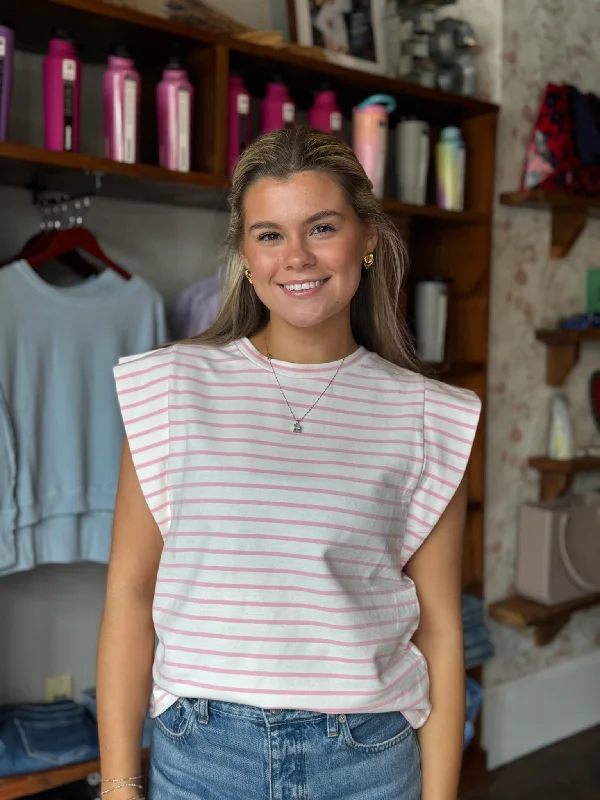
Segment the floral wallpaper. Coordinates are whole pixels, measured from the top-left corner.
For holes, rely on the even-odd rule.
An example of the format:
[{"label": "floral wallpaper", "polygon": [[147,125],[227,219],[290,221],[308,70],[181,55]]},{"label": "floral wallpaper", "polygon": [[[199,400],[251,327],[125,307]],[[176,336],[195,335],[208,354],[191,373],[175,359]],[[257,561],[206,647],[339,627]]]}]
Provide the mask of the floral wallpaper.
[{"label": "floral wallpaper", "polygon": [[[525,466],[528,456],[545,453],[550,398],[553,390],[545,385],[545,347],[535,341],[535,328],[555,325],[560,317],[584,310],[586,269],[600,266],[600,223],[592,219],[566,260],[549,259],[550,216],[549,212],[507,208],[498,204],[495,210],[494,243],[491,294],[490,358],[488,380],[487,481],[485,592],[488,603],[504,597],[513,591],[519,506],[525,501],[538,498],[538,475]],[[488,56],[489,75],[500,68],[500,97],[492,98],[501,103],[497,163],[497,193],[519,189],[526,144],[537,112],[541,93],[547,81],[572,82],[584,91],[598,91],[598,70],[600,62],[600,4],[553,0],[504,0],[500,61]],[[486,668],[486,686],[491,687],[583,655],[600,646],[600,608],[578,614],[549,647],[536,648],[531,631],[520,632],[490,621],[498,656]],[[600,346],[584,345],[580,361],[563,388],[570,401],[577,442],[582,447],[598,442],[600,436],[588,407],[587,381],[591,372],[600,367]],[[500,0],[460,0],[474,15],[481,6],[498,7]],[[600,475],[587,475],[576,488],[600,487]]]}]

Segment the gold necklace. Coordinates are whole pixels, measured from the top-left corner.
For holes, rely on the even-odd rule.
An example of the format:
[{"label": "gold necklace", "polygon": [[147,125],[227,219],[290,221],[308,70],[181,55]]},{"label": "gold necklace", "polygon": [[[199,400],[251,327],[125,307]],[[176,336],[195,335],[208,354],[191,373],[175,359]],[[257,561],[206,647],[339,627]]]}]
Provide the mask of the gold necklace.
[{"label": "gold necklace", "polygon": [[319,396],[312,405],[305,413],[304,415],[298,418],[294,413],[288,401],[272,363],[273,358],[269,350],[266,330],[264,335],[265,339],[266,355],[279,388],[285,402],[294,420],[294,425],[291,432],[298,433],[302,433],[303,429],[302,424],[304,420],[317,404],[329,388],[335,379],[345,361],[346,357],[341,360],[333,376]]}]

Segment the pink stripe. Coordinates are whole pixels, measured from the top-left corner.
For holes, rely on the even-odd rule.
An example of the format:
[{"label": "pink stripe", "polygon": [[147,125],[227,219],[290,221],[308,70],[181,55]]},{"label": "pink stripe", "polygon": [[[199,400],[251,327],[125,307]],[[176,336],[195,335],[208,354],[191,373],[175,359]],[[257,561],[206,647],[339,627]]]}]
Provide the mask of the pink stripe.
[{"label": "pink stripe", "polygon": [[387,605],[355,606],[335,608],[313,604],[299,603],[291,603],[258,601],[236,600],[221,600],[206,598],[195,598],[183,595],[156,592],[154,596],[169,599],[179,600],[200,605],[237,606],[247,607],[274,608],[307,609],[336,614],[352,614],[370,611],[385,611],[403,607],[413,606],[417,600],[411,600],[400,603],[395,603]]},{"label": "pink stripe", "polygon": [[[431,472],[424,472],[421,478],[426,478],[431,481],[448,487],[454,491],[457,485],[456,481],[450,481],[442,478],[438,476]],[[427,488],[423,485],[420,485],[416,491],[421,491],[428,494],[435,496],[435,493]],[[462,474],[465,470],[457,470]]]},{"label": "pink stripe", "polygon": [[[192,685],[217,691],[223,691],[242,694],[246,693],[270,695],[309,696],[363,696],[367,697],[380,695],[382,691],[381,686],[374,690],[314,690],[270,689],[266,691],[262,688],[258,689],[227,686],[217,686],[200,683],[194,681],[179,679],[175,681],[162,673],[157,669],[158,674],[164,679],[179,684]],[[394,688],[412,673],[418,665],[418,661],[413,664],[384,689],[388,691]],[[419,683],[402,691],[400,696],[410,693]]]},{"label": "pink stripe", "polygon": [[[194,410],[200,412],[204,423],[213,425],[208,419],[212,415],[234,415],[238,417],[249,417],[256,416],[273,420],[283,420],[290,424],[287,432],[291,432],[291,415],[264,412],[257,409],[248,408],[240,410],[222,408],[213,410],[192,405],[175,406],[170,404],[167,410],[172,411]],[[331,428],[337,427],[354,430],[373,431],[385,431],[389,436],[403,430],[415,430],[411,427],[407,428],[386,426],[370,426],[357,424],[350,421],[340,422],[330,419],[325,420],[315,415],[311,415],[311,422],[316,425],[321,425]],[[157,415],[159,411],[146,414],[139,417],[123,420],[126,426],[135,425]],[[170,427],[176,424],[199,425],[198,420],[170,420]],[[413,414],[405,414],[394,417],[398,419],[419,419],[419,415]],[[369,413],[369,418],[379,418],[386,419],[385,415],[377,415]],[[161,429],[153,427],[152,431],[145,430],[143,435]],[[334,414],[343,413],[330,409],[325,409]],[[356,417],[355,412],[346,412]],[[269,430],[273,432],[275,430],[272,426]],[[241,425],[247,429],[249,426]],[[159,409],[163,412],[167,409]]]},{"label": "pink stripe", "polygon": [[[202,655],[213,655],[219,657],[282,661],[315,661],[315,655],[287,654],[280,653],[272,654],[249,652],[236,652],[187,647],[169,644],[165,649],[169,652],[177,651]],[[318,660],[322,662],[332,662],[350,664],[371,664],[388,658],[395,654],[398,648],[407,649],[399,641],[393,651],[378,653],[375,657],[361,658],[353,658],[338,656],[327,656],[319,654]]]},{"label": "pink stripe", "polygon": [[[277,485],[269,484],[268,491],[282,491],[290,493],[301,492],[315,494],[322,494],[362,501],[379,505],[388,505],[399,508],[405,507],[410,502],[406,500],[389,500],[376,496],[361,495],[356,493],[336,490],[294,486]],[[221,488],[230,490],[235,488],[260,491],[264,491],[265,484],[255,484],[220,482],[207,481],[209,482],[193,482],[172,484],[150,493],[145,494],[146,499],[149,500],[156,496],[169,492],[194,488],[216,489]],[[433,493],[429,492],[434,496],[438,496]],[[443,500],[442,496],[437,497]]]},{"label": "pink stripe", "polygon": [[[413,514],[409,514],[407,517],[407,521],[410,520],[416,522],[426,528],[428,532],[432,529],[434,523],[428,522],[420,518]],[[425,541],[426,535],[419,534],[411,530],[410,534],[418,540],[421,541]],[[437,517],[441,516],[441,514],[436,514]]]},{"label": "pink stripe", "polygon": [[[157,369],[166,367],[169,368],[176,366],[183,367],[189,367],[198,369],[198,365],[188,364],[173,359],[174,351],[171,351],[171,358],[167,360],[155,353],[150,354],[148,358],[154,356],[162,358],[158,362],[144,369],[133,372],[128,372],[124,375],[115,377],[117,381],[122,381],[141,376],[151,373]],[[216,359],[203,356],[201,360],[214,364],[229,363],[236,362],[241,363],[245,360],[239,356],[225,357]],[[128,363],[118,365],[117,369],[128,366]],[[245,368],[242,372],[247,372]]]},{"label": "pink stripe", "polygon": [[[311,433],[309,429],[302,434],[303,439],[309,439],[343,441],[359,444],[375,444],[379,446],[395,443],[389,439],[389,429],[379,429],[385,434],[385,438],[372,439],[357,437],[347,437],[336,434],[318,433]],[[223,429],[264,432],[273,435],[273,427],[255,425],[243,423],[220,423],[211,421],[210,427]],[[198,426],[198,420],[188,419],[190,420],[174,420],[166,424],[157,426],[145,432],[130,435],[128,439],[134,439],[160,431],[165,431],[177,425]],[[289,442],[293,441],[297,445],[298,437],[291,430],[278,431],[278,435],[289,434]],[[415,432],[415,427],[395,427],[394,432]],[[131,452],[137,453],[154,447],[161,443],[156,443]],[[178,441],[185,440],[189,437],[171,437],[170,441]],[[188,438],[204,438],[201,436],[192,436]]]},{"label": "pink stripe", "polygon": [[[430,513],[436,516],[440,516],[443,509],[438,509],[420,502],[414,498],[413,499],[411,505],[417,506]],[[446,504],[447,506],[447,501]]]},{"label": "pink stripe", "polygon": [[[273,388],[273,380],[266,380],[262,382],[237,381],[233,382],[222,382],[205,380],[187,375],[172,375],[173,384],[179,381],[188,382],[207,387],[231,390],[233,388],[254,388],[265,390]],[[355,391],[374,392],[378,395],[389,394],[398,397],[399,392],[398,388],[388,389],[362,384],[352,384],[336,379],[334,385],[336,389],[347,388]],[[424,393],[423,387],[418,389],[402,391],[401,397],[412,394],[418,395],[419,399],[414,401],[407,401],[400,404],[422,405]],[[281,381],[284,391],[294,392],[304,394],[314,395],[316,391],[293,386],[285,382],[285,375]],[[331,390],[328,394],[332,397],[349,402],[372,402],[373,398],[363,400],[359,398],[343,395]],[[155,381],[145,385],[126,390],[127,392],[140,391],[159,381]],[[329,383],[329,377],[316,376],[311,379],[315,382]],[[384,403],[384,405],[399,406],[398,401]]]},{"label": "pink stripe", "polygon": [[[318,479],[319,481],[332,480],[342,481],[380,487],[394,491],[398,491],[398,486],[393,484],[340,474],[332,475],[328,474],[302,473],[294,471],[278,470],[272,470],[253,468],[252,475],[286,476],[297,478],[303,478]],[[205,466],[183,466],[177,469],[170,469],[149,477],[138,480],[141,485],[151,482],[160,480],[170,475],[178,475],[185,472],[215,472],[214,466],[209,465]],[[248,475],[248,468],[228,466],[226,472],[241,472]],[[159,463],[162,459],[156,459],[145,466],[151,466]],[[411,472],[404,474],[414,477]],[[136,465],[137,469],[141,469],[141,465]]]},{"label": "pink stripe", "polygon": [[459,405],[450,402],[446,399],[439,399],[435,391],[430,391],[430,399],[434,405],[446,407],[472,416],[478,417],[480,413],[480,409],[469,406]]},{"label": "pink stripe", "polygon": [[[274,586],[263,584],[258,585],[233,583],[216,583],[164,578],[159,576],[156,583],[173,583],[208,588],[235,590],[245,589],[262,591],[297,592],[301,592],[323,596],[347,596],[347,590],[321,590],[299,586]],[[290,570],[270,570],[246,568],[239,568],[234,572],[246,572],[288,574],[311,577],[342,578],[346,580],[356,580],[364,582],[364,577],[344,576],[326,576]],[[395,594],[398,590],[398,586],[388,589],[360,591],[353,591],[353,596],[370,596],[390,594]],[[191,565],[183,565],[161,565],[161,571],[166,568],[176,568],[185,567],[189,569]],[[213,568],[219,572],[230,571],[221,566]],[[390,579],[381,578],[380,580],[385,581]]]},{"label": "pink stripe", "polygon": [[149,397],[145,397],[141,400],[136,401],[128,404],[121,404],[121,413],[136,408],[140,406],[145,406],[157,400],[168,397],[172,390],[167,390],[157,394]]},{"label": "pink stripe", "polygon": [[[435,499],[440,501],[446,505],[449,503],[450,498],[443,495],[437,493],[423,486],[419,488],[420,493],[425,494]],[[451,484],[447,481],[442,482],[454,489],[454,484]],[[417,502],[414,498],[418,492],[416,490],[413,496],[412,502]]]},{"label": "pink stripe", "polygon": [[[312,672],[284,672],[234,669],[211,667],[209,673],[235,675],[245,675],[254,677],[277,678],[323,679],[369,681],[373,682],[379,680],[405,658],[403,652],[400,657],[375,674],[367,675],[328,672],[324,673]],[[175,662],[164,660],[161,666],[186,670],[206,670],[204,665]]]},{"label": "pink stripe", "polygon": [[356,648],[365,646],[368,647],[379,644],[388,644],[397,640],[397,634],[391,637],[369,640],[358,642],[348,642],[330,639],[294,637],[257,637],[225,634],[205,631],[185,630],[184,631],[172,628],[155,622],[155,628],[185,637],[202,637],[236,641],[253,642],[259,641],[264,643],[268,642],[279,643],[300,643],[329,644],[342,647]]},{"label": "pink stripe", "polygon": [[[302,544],[315,544],[332,547],[376,553],[382,555],[390,554],[389,548],[377,548],[358,543],[354,544],[350,542],[334,542],[326,539],[295,537],[287,535],[263,534],[250,533],[246,534],[232,533],[217,531],[218,538],[226,538],[238,540],[295,542]],[[191,531],[184,532],[171,532],[170,540],[177,538],[186,538],[190,537],[202,539],[209,535],[205,532]],[[253,551],[242,550],[238,551],[224,550],[228,554],[242,554],[246,557],[251,555]],[[184,548],[177,548],[177,552],[202,552],[202,549]],[[287,554],[287,556],[302,559],[308,557],[297,554]],[[276,557],[285,557],[285,553],[278,553]],[[357,564],[361,562],[347,560],[348,563]],[[322,558],[315,558],[316,561],[322,561]],[[372,569],[377,565],[369,564]],[[333,563],[334,559],[326,559]]]},{"label": "pink stripe", "polygon": [[[279,417],[268,410],[264,412],[251,408],[233,409],[225,409],[221,407],[214,409],[192,403],[187,403],[180,405],[169,403],[169,409],[173,411],[191,410],[207,415],[214,413],[219,414],[226,413],[240,416],[250,414],[272,417]],[[241,403],[254,404],[259,401],[259,398],[248,396],[237,396],[233,397],[225,395],[217,397],[193,392],[180,392],[215,402],[236,401]],[[422,419],[422,413],[384,414],[378,414],[369,409],[368,416],[372,419],[380,419],[386,421],[408,419]],[[324,402],[318,405],[319,412],[327,412],[337,415],[348,415],[353,417],[357,415],[356,410],[333,407]],[[287,407],[285,401],[276,397],[263,399],[262,402]],[[311,409],[313,404],[307,403],[294,402],[292,406],[296,409],[306,410]],[[286,419],[291,419],[290,414],[280,417]],[[141,401],[136,405],[144,405],[147,401]],[[131,423],[139,420],[130,420]],[[371,406],[375,405],[371,400]]]},{"label": "pink stripe", "polygon": [[[199,520],[253,523],[307,527],[315,527],[316,523],[309,520],[298,520],[263,517],[253,517],[230,515],[175,515],[172,520],[183,521],[195,521]],[[318,522],[318,526],[324,529],[355,533],[371,537],[397,539],[402,535],[400,534],[387,534],[383,535],[377,531],[366,530],[345,525],[340,525],[333,523]]]},{"label": "pink stripe", "polygon": [[[465,470],[465,465],[458,467],[455,466],[446,461],[432,457],[433,456],[427,456],[427,462],[431,464],[436,464],[447,470],[457,473],[461,478]],[[439,480],[434,473],[429,473],[428,475],[431,479],[436,481]],[[465,462],[469,460],[466,456],[462,458]]]},{"label": "pink stripe", "polygon": [[[219,457],[224,458],[266,460],[279,463],[292,463],[322,466],[337,466],[364,471],[370,469],[380,472],[381,468],[374,465],[353,463],[341,461],[329,461],[317,459],[299,458],[292,458],[285,456],[278,456],[254,453],[234,452],[224,452],[204,450],[192,450],[185,452],[173,452],[169,454],[169,459],[182,458],[189,458],[197,456],[206,457]],[[386,471],[395,475],[412,476],[411,472],[390,467],[386,467]],[[138,465],[138,469],[143,469],[161,462],[163,458],[158,458]],[[404,455],[401,460],[421,463],[421,458]],[[220,468],[226,470],[227,466],[220,464]],[[430,458],[429,460],[434,463],[442,463]],[[320,474],[313,477],[321,478]],[[214,464],[212,470],[217,469]]]},{"label": "pink stripe", "polygon": [[314,620],[281,620],[267,619],[263,620],[247,618],[223,617],[211,615],[199,615],[191,614],[172,609],[167,609],[154,604],[153,611],[165,614],[167,618],[173,617],[196,621],[222,623],[230,625],[238,625],[242,626],[253,625],[260,625],[272,627],[306,627],[323,628],[336,631],[347,631],[397,626],[399,622],[411,623],[419,618],[409,617],[399,620],[396,615],[391,619],[381,619],[348,625],[342,625]]},{"label": "pink stripe", "polygon": [[[202,564],[202,570],[206,572],[226,572],[259,573],[269,575],[297,575],[303,578],[342,578],[346,580],[356,581],[360,580],[364,581],[364,576],[354,575],[336,575],[324,574],[321,572],[306,572],[306,570],[285,569],[281,569],[273,567],[237,567],[230,564]],[[161,564],[161,569],[196,569],[196,565],[185,562],[173,562]],[[396,584],[396,587],[404,587],[402,582],[398,577],[390,578],[379,575],[377,580]]]},{"label": "pink stripe", "polygon": [[[469,429],[475,431],[477,430],[477,424],[471,424],[455,418],[450,418],[439,415],[432,412],[428,412],[427,416],[432,417],[440,421],[465,429]],[[437,429],[432,428],[430,429],[449,437],[459,439],[459,437],[457,437],[445,430],[442,431]],[[470,439],[466,441],[470,442]]]},{"label": "pink stripe", "polygon": [[[123,396],[131,393],[144,391],[155,385],[162,384],[167,380],[167,377],[162,377],[153,380],[141,385],[132,387],[127,389],[123,388],[119,388],[118,391],[119,396]],[[118,379],[117,380],[127,379],[130,376],[125,376]]]},{"label": "pink stripe", "polygon": [[169,696],[170,693],[166,692],[162,692],[159,696],[158,698],[151,698],[151,708],[153,708],[159,705],[165,698]]},{"label": "pink stripe", "polygon": [[[236,507],[242,506],[299,509],[306,511],[321,511],[340,515],[345,514],[350,516],[387,522],[392,522],[389,516],[373,514],[354,509],[347,509],[324,505],[296,503],[268,500],[248,499],[235,498],[234,502]],[[202,498],[199,502],[199,498],[184,498],[177,499],[176,506],[183,506],[187,504],[204,505],[212,504],[227,505],[232,504],[232,498]],[[170,505],[168,501],[151,510],[153,514]],[[201,514],[199,518],[205,518]]]},{"label": "pink stripe", "polygon": [[[255,445],[272,448],[285,448],[289,453],[289,443],[285,441],[268,442],[264,440],[235,437],[211,436],[207,434],[199,434],[187,436],[171,436],[168,441],[175,442],[199,440],[205,442],[217,442],[225,445],[236,444],[244,444]],[[398,451],[387,453],[381,451],[369,452],[363,449],[359,450],[351,450],[339,447],[321,447],[312,445],[304,446],[295,442],[294,450],[300,452],[321,452],[334,453],[342,455],[358,455],[365,458],[393,458],[397,460],[400,456]],[[380,446],[385,445],[392,445],[396,448],[403,445],[417,449],[421,449],[421,444],[415,441],[411,442],[398,439],[391,441],[376,443]],[[136,455],[147,450],[154,448],[155,444],[131,451]]]},{"label": "pink stripe", "polygon": [[[249,556],[287,558],[323,563],[323,557],[307,555],[296,552],[288,553],[277,551],[257,551],[204,548],[193,548],[163,547],[163,553],[175,553],[198,552],[223,555]],[[382,565],[382,564],[343,558],[334,558],[327,556],[327,563],[337,563],[364,566],[370,569],[390,569],[397,572],[397,565]],[[256,536],[252,534],[246,536],[235,533],[231,534],[219,534],[219,538],[246,538],[256,540]],[[308,540],[298,538],[293,541],[303,542]],[[388,553],[385,550],[376,552]],[[325,544],[328,542],[319,542]]]}]

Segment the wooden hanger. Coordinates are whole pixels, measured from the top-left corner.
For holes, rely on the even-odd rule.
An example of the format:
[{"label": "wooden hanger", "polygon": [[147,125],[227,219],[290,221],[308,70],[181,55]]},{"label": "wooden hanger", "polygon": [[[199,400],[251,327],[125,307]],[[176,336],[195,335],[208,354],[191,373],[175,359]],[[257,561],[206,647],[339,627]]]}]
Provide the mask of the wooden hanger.
[{"label": "wooden hanger", "polygon": [[127,280],[131,279],[131,274],[110,259],[103,251],[94,235],[88,229],[81,227],[40,233],[27,242],[18,257],[27,260],[31,267],[35,269],[50,261],[59,259],[64,261],[86,277],[93,274],[97,274],[98,270],[79,255],[78,251],[86,253]]}]

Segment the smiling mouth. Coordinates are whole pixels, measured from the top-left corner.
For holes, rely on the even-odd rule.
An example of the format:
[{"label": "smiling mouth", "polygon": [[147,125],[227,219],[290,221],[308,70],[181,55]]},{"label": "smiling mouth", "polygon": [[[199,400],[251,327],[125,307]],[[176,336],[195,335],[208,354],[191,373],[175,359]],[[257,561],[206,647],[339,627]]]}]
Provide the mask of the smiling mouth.
[{"label": "smiling mouth", "polygon": [[293,283],[283,284],[279,284],[282,288],[288,291],[296,292],[305,291],[317,288],[325,284],[329,278],[313,281],[308,281]]}]

